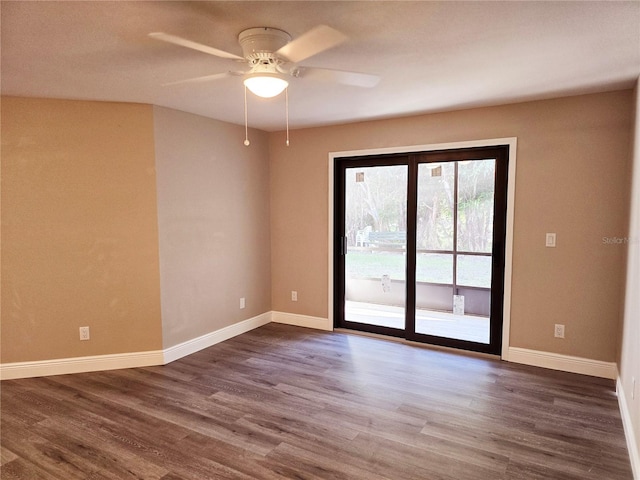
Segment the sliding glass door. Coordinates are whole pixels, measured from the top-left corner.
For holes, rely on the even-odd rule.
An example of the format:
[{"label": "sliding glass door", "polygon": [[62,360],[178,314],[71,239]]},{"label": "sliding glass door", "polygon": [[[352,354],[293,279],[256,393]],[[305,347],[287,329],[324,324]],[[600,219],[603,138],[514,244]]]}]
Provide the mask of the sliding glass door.
[{"label": "sliding glass door", "polygon": [[401,331],[405,328],[406,286],[407,185],[408,177],[408,165],[380,165],[374,166],[346,167],[344,172],[345,186],[345,263],[344,269],[345,292],[344,319],[349,322],[372,325]]},{"label": "sliding glass door", "polygon": [[412,340],[491,353],[499,353],[501,342],[506,206],[506,190],[508,146],[428,152],[418,154],[337,159],[335,171],[336,196],[334,213],[336,237],[334,263],[336,273],[334,298],[336,326],[402,337]]}]

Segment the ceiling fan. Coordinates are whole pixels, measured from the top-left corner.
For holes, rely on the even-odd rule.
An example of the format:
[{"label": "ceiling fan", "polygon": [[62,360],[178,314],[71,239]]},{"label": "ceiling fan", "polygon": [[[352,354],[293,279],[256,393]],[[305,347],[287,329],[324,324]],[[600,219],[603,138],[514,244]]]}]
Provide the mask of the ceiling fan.
[{"label": "ceiling fan", "polygon": [[379,76],[355,72],[300,66],[300,62],[346,41],[347,37],[339,31],[325,25],[319,25],[294,39],[285,31],[269,27],[250,28],[241,32],[238,37],[243,56],[221,50],[173,35],[161,32],[149,33],[151,38],[192,49],[223,58],[247,63],[249,70],[241,71],[230,71],[172,82],[164,85],[210,81],[232,76],[244,76],[244,84],[250,91],[259,96],[267,98],[279,95],[288,85],[288,77],[315,78],[321,80],[327,80],[358,87],[374,87],[380,80]]}]

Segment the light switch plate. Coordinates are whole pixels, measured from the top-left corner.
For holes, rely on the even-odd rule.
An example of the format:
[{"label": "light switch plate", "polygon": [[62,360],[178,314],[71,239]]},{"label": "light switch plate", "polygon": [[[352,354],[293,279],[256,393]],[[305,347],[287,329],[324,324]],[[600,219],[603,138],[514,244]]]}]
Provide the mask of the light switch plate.
[{"label": "light switch plate", "polygon": [[546,247],[556,247],[556,233],[546,233],[546,237],[545,244]]}]

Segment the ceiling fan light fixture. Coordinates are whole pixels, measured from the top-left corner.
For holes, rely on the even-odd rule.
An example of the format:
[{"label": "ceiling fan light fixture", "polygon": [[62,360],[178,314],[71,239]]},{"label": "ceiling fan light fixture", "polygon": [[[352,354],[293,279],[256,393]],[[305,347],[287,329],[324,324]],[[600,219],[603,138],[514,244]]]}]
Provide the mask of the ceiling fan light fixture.
[{"label": "ceiling fan light fixture", "polygon": [[283,92],[288,86],[288,82],[284,79],[277,75],[263,72],[248,74],[243,83],[251,92],[260,97],[265,98],[271,98],[276,96]]}]

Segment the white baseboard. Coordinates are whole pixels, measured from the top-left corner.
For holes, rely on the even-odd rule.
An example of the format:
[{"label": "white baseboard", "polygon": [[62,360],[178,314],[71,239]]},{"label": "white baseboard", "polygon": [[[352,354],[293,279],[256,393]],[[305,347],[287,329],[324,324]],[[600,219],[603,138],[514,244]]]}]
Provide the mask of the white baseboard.
[{"label": "white baseboard", "polygon": [[173,346],[167,348],[163,350],[163,365],[174,361],[209,347],[226,340],[264,325],[271,322],[272,312],[267,312],[262,314],[201,336]]},{"label": "white baseboard", "polygon": [[328,318],[317,317],[290,313],[273,311],[271,322],[310,328],[328,331],[333,331],[333,326]]},{"label": "white baseboard", "polygon": [[635,435],[631,417],[622,383],[618,376],[616,384],[616,389],[625,435],[633,473],[633,478],[640,480],[640,454],[638,440]]},{"label": "white baseboard", "polygon": [[613,379],[617,379],[617,368],[616,363],[595,360],[578,357],[514,347],[509,347],[508,354],[508,361],[523,364],[534,366],[604,378]]},{"label": "white baseboard", "polygon": [[162,364],[163,353],[160,349],[155,351],[137,352],[68,358],[48,360],[10,363],[0,365],[0,379],[3,380],[78,373],[158,365]]},{"label": "white baseboard", "polygon": [[0,380],[68,374],[141,367],[163,365],[268,323],[271,321],[271,312],[267,312],[257,316],[223,328],[188,341],[162,350],[91,356],[24,362],[0,364]]}]

